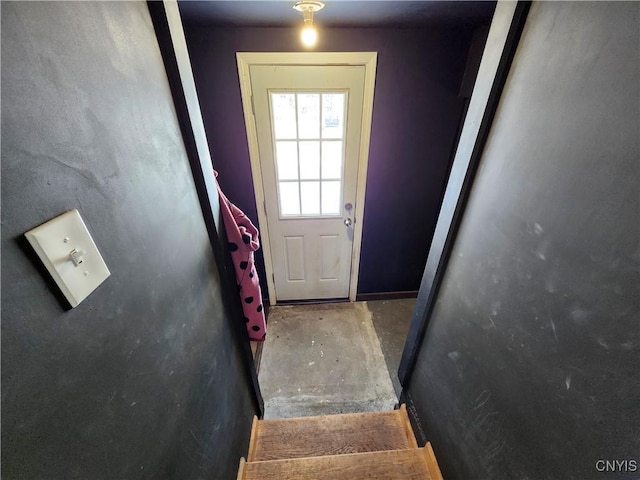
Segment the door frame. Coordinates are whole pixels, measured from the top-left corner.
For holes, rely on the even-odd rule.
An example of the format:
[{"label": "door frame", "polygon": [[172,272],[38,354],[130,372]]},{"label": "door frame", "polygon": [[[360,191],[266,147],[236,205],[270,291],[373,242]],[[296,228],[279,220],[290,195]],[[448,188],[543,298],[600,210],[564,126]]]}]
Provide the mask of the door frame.
[{"label": "door frame", "polygon": [[374,95],[377,58],[377,52],[237,52],[236,54],[251,167],[259,223],[262,227],[261,234],[270,305],[277,304],[270,240],[267,226],[268,222],[266,214],[264,188],[262,182],[262,171],[260,161],[257,134],[253,106],[250,70],[251,65],[306,66],[365,66],[365,79],[356,189],[356,203],[353,220],[354,229],[349,286],[349,301],[356,300],[361,247],[364,207]]}]

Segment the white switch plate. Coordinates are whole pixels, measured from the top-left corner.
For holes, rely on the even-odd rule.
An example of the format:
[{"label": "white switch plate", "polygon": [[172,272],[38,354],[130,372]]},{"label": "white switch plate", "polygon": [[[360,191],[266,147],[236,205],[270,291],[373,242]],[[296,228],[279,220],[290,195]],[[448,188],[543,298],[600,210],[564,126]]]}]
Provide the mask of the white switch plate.
[{"label": "white switch plate", "polygon": [[[72,307],[76,307],[106,279],[110,276],[110,272],[102,258],[78,211],[73,209],[25,233],[26,237],[60,288]],[[81,257],[82,262],[75,266],[70,255],[74,249],[84,252]]]}]

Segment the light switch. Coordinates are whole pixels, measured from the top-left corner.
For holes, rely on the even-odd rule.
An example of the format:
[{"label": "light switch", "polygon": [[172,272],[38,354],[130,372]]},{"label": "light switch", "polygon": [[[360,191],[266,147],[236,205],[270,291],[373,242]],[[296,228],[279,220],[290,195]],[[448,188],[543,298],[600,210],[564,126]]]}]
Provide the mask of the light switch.
[{"label": "light switch", "polygon": [[106,279],[110,276],[110,272],[99,252],[78,211],[73,209],[25,233],[26,237],[60,288],[72,307],[76,307]]}]

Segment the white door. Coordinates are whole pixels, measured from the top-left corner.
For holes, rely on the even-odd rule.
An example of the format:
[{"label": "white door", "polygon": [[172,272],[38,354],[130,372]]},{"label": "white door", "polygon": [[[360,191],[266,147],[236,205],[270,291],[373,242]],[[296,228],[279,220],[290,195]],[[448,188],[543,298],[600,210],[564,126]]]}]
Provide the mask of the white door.
[{"label": "white door", "polygon": [[251,65],[249,69],[268,232],[271,258],[277,300],[348,298],[352,263],[354,218],[365,79],[365,66]]}]

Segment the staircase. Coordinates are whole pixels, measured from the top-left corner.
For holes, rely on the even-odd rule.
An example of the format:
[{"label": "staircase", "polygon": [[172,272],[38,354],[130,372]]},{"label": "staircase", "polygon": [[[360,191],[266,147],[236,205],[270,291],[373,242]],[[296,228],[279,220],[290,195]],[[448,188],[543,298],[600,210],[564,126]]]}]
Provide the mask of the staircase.
[{"label": "staircase", "polygon": [[288,480],[292,479],[337,480],[341,479],[356,480],[364,479],[443,480],[432,449],[429,443],[423,448],[418,447],[404,404],[399,410],[385,412],[346,414],[271,420],[258,420],[254,417],[247,460],[241,458],[237,480]]}]

